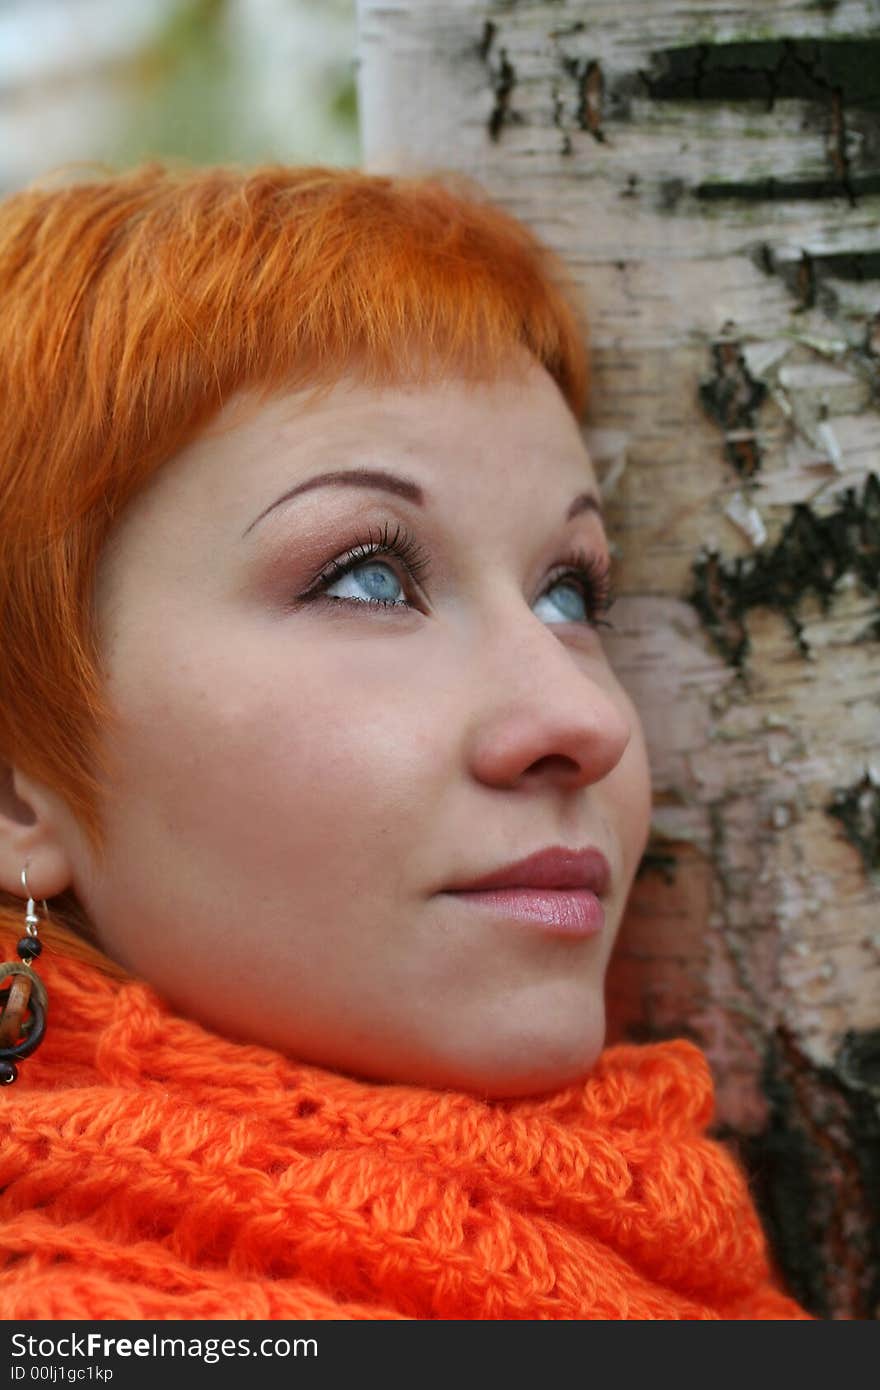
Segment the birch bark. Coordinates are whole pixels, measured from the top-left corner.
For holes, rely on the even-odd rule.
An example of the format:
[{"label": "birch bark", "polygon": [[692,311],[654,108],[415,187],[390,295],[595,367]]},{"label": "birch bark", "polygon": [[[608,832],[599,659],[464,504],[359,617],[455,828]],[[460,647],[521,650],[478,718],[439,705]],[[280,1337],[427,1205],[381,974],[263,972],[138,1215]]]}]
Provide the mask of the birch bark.
[{"label": "birch bark", "polygon": [[880,422],[880,7],[863,1],[629,0],[359,0],[358,75],[364,166],[370,172],[464,171],[559,250],[583,287],[591,313],[595,387],[587,441],[598,469],[618,558],[608,655],[642,714],[651,751],[655,809],[652,840],[633,891],[609,980],[610,1040],[691,1036],[708,1051],[719,1090],[719,1136],[737,1146],[753,1175],[756,1196],[788,1288],[820,1317],[875,1318],[880,1310],[880,486],[877,468]]}]

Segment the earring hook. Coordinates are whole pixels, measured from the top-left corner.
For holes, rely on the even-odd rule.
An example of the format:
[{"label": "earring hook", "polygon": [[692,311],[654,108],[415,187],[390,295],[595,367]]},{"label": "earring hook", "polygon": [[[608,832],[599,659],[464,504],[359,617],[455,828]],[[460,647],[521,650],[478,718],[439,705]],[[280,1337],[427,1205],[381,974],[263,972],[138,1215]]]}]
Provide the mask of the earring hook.
[{"label": "earring hook", "polygon": [[[34,899],[27,883],[27,868],[31,860],[27,860],[21,872],[21,880],[23,889],[27,898],[27,904],[25,918],[27,934],[34,937],[37,933],[37,928],[39,920]],[[48,916],[48,904],[43,898],[43,906]]]}]

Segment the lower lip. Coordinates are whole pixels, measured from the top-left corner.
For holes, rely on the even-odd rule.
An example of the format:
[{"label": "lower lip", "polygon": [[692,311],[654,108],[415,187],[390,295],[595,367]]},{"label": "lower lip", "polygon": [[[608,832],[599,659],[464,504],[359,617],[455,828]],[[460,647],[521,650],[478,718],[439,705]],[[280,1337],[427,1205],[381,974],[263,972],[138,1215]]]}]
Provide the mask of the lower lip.
[{"label": "lower lip", "polygon": [[606,921],[603,906],[595,894],[585,889],[552,890],[548,889],[508,888],[476,891],[457,891],[449,895],[496,915],[536,924],[550,933],[582,938],[592,936],[601,932]]}]

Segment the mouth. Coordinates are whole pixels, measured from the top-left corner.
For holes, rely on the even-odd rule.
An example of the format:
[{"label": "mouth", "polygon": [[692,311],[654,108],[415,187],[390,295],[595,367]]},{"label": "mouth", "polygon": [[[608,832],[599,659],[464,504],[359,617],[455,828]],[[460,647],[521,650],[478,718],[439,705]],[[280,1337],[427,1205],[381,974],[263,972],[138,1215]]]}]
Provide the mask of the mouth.
[{"label": "mouth", "polygon": [[469,892],[498,889],[565,890],[587,890],[599,898],[607,896],[611,881],[611,870],[605,855],[597,848],[591,846],[579,849],[562,846],[550,846],[511,863],[501,866],[470,880],[450,884],[446,891]]},{"label": "mouth", "polygon": [[600,935],[605,925],[605,909],[596,894],[587,888],[548,888],[509,886],[480,890],[451,890],[443,895],[459,901],[469,909],[492,915],[497,918],[532,924],[552,935],[581,939]]}]

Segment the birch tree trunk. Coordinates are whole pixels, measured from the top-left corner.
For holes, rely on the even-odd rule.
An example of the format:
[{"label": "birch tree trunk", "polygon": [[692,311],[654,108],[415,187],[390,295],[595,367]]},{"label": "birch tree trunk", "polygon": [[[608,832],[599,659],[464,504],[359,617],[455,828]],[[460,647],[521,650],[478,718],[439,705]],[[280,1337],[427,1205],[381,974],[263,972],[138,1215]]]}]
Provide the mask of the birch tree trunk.
[{"label": "birch tree trunk", "polygon": [[875,1318],[880,1310],[880,486],[876,463],[880,429],[880,8],[861,0],[579,0],[359,0],[358,74],[364,165],[372,173],[461,169],[554,246],[581,280],[591,311],[595,382],[588,443],[597,466],[618,558],[608,655],[643,716],[652,760],[655,811],[651,843],[636,881],[609,979],[610,1040],[691,1036],[709,1053],[720,1097],[716,1133],[745,1159],[782,1276],[792,1293],[821,1318]]}]

